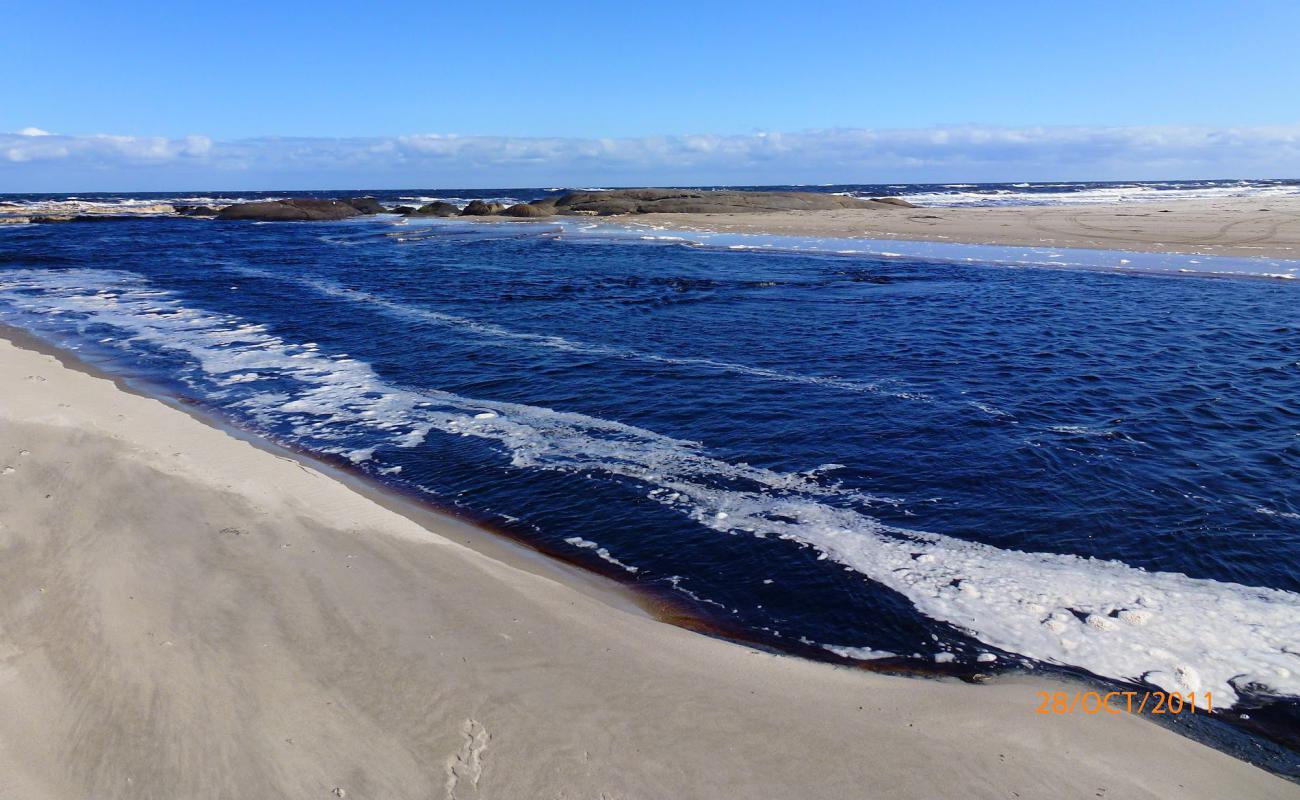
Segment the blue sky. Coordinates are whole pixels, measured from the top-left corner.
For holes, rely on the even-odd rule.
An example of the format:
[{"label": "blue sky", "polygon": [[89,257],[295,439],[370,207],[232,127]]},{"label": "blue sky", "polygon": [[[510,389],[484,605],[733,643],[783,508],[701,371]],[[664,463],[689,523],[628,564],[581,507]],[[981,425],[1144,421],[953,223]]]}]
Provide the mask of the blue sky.
[{"label": "blue sky", "polygon": [[407,2],[96,2],[0,0],[0,50],[11,67],[0,91],[0,191],[418,185],[490,186],[544,183],[839,182],[1267,176],[1300,175],[1300,59],[1295,58],[1299,2],[790,2],[527,3]]}]

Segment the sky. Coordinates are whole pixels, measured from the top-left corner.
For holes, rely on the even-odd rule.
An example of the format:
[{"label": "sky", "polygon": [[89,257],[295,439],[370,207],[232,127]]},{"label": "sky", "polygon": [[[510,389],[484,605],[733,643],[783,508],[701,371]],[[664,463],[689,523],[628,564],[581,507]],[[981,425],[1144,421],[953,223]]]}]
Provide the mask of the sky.
[{"label": "sky", "polygon": [[1292,0],[1020,2],[904,1],[578,3],[294,0],[200,3],[67,0],[0,0],[0,45],[9,73],[0,86],[0,192],[358,187],[935,182],[998,180],[1083,180],[1212,177],[1300,177],[1300,60],[1294,56],[1300,4]]}]

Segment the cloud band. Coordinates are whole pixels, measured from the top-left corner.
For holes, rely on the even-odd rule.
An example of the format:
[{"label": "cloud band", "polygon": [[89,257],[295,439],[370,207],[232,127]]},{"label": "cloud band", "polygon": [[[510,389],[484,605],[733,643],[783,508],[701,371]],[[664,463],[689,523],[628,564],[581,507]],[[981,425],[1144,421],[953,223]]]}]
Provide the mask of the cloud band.
[{"label": "cloud band", "polygon": [[195,188],[184,181],[198,178],[231,188],[314,186],[517,186],[554,184],[895,182],[899,181],[1115,179],[1211,177],[1287,177],[1300,174],[1300,124],[1287,126],[1224,128],[1180,126],[1138,127],[1023,127],[955,126],[918,129],[835,129],[785,133],[589,138],[473,136],[429,134],[358,138],[271,137],[218,141],[199,135],[177,138],[112,135],[64,136],[32,128],[0,136],[0,177],[4,191],[39,191],[38,186],[78,174],[91,183],[134,181],[148,186],[121,186],[116,188]]}]

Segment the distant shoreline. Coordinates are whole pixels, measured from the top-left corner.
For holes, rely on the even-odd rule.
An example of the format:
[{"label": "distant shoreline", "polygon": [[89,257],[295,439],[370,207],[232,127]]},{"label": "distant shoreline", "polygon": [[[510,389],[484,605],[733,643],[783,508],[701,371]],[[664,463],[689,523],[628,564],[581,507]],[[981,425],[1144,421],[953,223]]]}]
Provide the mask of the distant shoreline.
[{"label": "distant shoreline", "polygon": [[812,212],[783,211],[754,214],[654,214],[620,217],[625,221],[658,228],[862,239],[883,239],[1173,253],[1300,260],[1300,196],[1294,197],[1199,199],[1087,205],[849,209]]},{"label": "distant shoreline", "polygon": [[[478,197],[447,195],[447,200],[410,194],[410,190],[376,190],[383,203],[375,203],[371,195],[326,201],[327,193],[259,192],[243,196],[194,194],[130,199],[75,197],[0,201],[0,223],[73,222],[144,216],[217,216],[230,203],[267,207],[286,213],[250,219],[328,219],[401,210],[410,218],[437,216],[479,221],[546,220],[555,216],[589,216],[610,222],[661,229],[853,239],[874,239],[1183,254],[1300,261],[1300,193],[1186,198],[1148,191],[1141,200],[1118,202],[1064,202],[1054,205],[896,205],[894,197],[875,201],[807,191],[694,193],[708,201],[671,201],[670,214],[659,210],[662,203],[643,203],[628,214],[628,204],[613,203],[613,196],[653,190],[572,193],[581,202],[565,207],[562,195],[535,196],[543,190],[477,190]],[[332,206],[323,210],[275,209],[279,205]],[[533,199],[503,195],[509,191],[534,192]],[[717,202],[722,195],[741,199],[740,203]],[[360,200],[369,201],[358,210],[345,205]],[[759,202],[764,195],[780,199],[778,204]]]}]

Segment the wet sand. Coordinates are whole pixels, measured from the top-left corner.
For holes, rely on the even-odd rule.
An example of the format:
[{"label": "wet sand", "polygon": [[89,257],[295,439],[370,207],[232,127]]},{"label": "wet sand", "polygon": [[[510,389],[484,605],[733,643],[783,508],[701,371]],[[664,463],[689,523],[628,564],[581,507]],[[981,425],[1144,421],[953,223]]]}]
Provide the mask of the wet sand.
[{"label": "wet sand", "polygon": [[983,686],[886,676],[765,653],[657,622],[628,603],[609,602],[613,585],[594,592],[515,555],[476,548],[464,525],[429,514],[418,522],[312,466],[228,434],[168,405],[0,338],[0,797],[40,798],[737,798],[956,797],[989,798],[1279,798],[1300,796],[1299,787],[1135,716],[1036,715],[1037,691],[1063,687],[1041,679],[1015,678]]},{"label": "wet sand", "polygon": [[1040,207],[978,207],[882,208],[725,214],[652,214],[618,217],[619,221],[659,228],[846,238],[889,239],[1179,253],[1300,260],[1300,196],[1288,197],[1133,202],[1129,203]]}]

